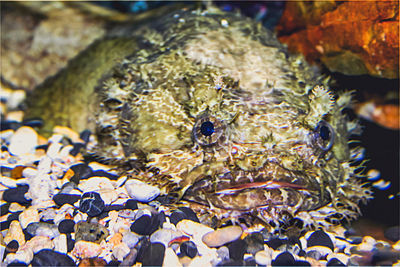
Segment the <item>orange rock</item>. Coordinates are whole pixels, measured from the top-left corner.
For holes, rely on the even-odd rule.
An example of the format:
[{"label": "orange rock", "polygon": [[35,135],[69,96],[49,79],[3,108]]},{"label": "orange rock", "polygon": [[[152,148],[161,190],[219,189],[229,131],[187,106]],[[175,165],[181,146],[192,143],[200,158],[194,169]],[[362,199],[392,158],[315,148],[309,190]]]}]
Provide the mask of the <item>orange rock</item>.
[{"label": "orange rock", "polygon": [[399,77],[399,24],[398,19],[399,1],[353,1],[338,3],[334,1],[323,2],[293,1],[287,3],[282,17],[277,29],[280,40],[288,45],[290,50],[304,54],[307,60],[313,62],[321,62],[332,71],[336,71],[351,75],[369,74],[375,76],[393,79]]}]

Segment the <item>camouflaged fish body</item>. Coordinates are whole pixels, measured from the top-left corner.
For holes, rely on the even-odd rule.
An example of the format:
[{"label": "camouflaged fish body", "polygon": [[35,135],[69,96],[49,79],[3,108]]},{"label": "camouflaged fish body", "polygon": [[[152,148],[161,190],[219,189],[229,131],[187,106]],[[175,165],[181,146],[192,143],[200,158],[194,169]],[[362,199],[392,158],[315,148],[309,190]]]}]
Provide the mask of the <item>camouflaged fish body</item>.
[{"label": "camouflaged fish body", "polygon": [[221,219],[226,218],[256,217],[276,225],[298,218],[308,227],[320,226],[327,227],[344,218],[353,218],[359,213],[357,203],[370,197],[370,192],[360,183],[348,146],[349,133],[354,124],[347,122],[341,112],[351,99],[348,93],[334,98],[320,76],[300,57],[289,55],[271,32],[247,18],[210,9],[205,11],[176,12],[138,31],[140,49],[117,65],[99,87],[96,120],[96,128],[99,144],[94,153],[121,166],[128,162],[133,169],[127,171],[131,176],[159,186],[163,193],[173,196],[190,205],[205,218],[211,213]]}]

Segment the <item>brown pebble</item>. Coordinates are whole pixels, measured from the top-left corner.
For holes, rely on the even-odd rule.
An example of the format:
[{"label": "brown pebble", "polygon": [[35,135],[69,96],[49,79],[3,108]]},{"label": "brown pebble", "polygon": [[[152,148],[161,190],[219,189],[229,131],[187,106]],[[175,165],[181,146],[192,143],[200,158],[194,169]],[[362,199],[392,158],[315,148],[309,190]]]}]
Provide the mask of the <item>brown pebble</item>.
[{"label": "brown pebble", "polygon": [[17,179],[22,178],[22,171],[27,167],[25,166],[17,165],[19,166],[14,167],[11,172],[11,178]]},{"label": "brown pebble", "polygon": [[234,226],[229,226],[215,230],[215,231],[208,233],[203,236],[202,240],[207,246],[212,247],[218,247],[230,242],[237,240],[242,235],[243,231],[241,227],[240,226],[236,226],[232,225]]},{"label": "brown pebble", "polygon": [[78,266],[82,267],[89,266],[106,266],[107,264],[105,260],[97,257],[93,258],[86,258],[81,261]]}]

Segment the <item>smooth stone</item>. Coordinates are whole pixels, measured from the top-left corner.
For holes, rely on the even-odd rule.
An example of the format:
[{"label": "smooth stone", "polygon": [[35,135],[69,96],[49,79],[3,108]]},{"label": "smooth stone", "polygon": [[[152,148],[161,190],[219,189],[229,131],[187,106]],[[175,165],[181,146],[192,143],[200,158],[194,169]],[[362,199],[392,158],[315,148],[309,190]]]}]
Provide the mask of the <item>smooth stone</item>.
[{"label": "smooth stone", "polygon": [[121,243],[115,246],[112,250],[112,255],[119,261],[123,261],[124,258],[129,254],[130,250],[130,249],[127,244],[126,244],[122,242]]},{"label": "smooth stone", "polygon": [[187,218],[188,219],[198,223],[200,222],[195,212],[191,209],[187,207],[180,207],[179,210],[180,210],[186,214]]},{"label": "smooth stone", "polygon": [[36,131],[30,127],[26,126],[23,126],[18,129],[17,130],[11,138],[10,143],[8,147],[8,151],[13,155],[17,156],[21,156],[29,153],[34,154],[35,150],[35,148],[38,144],[38,135]]},{"label": "smooth stone", "polygon": [[39,222],[40,220],[40,218],[39,213],[37,208],[33,206],[30,207],[22,212],[19,216],[19,220],[22,228],[25,229],[30,223]]},{"label": "smooth stone", "polygon": [[79,184],[78,187],[82,192],[87,192],[96,191],[102,189],[109,189],[114,190],[114,186],[113,185],[109,179],[104,177],[91,177],[87,179],[81,179]]},{"label": "smooth stone", "polygon": [[191,241],[186,241],[181,244],[180,249],[182,255],[187,256],[191,258],[194,258],[198,253],[198,251],[195,243]]},{"label": "smooth stone", "polygon": [[159,228],[160,224],[158,216],[156,215],[151,216],[147,215],[143,215],[134,221],[130,228],[132,232],[134,232],[140,235],[149,235],[156,231]]},{"label": "smooth stone", "polygon": [[92,242],[99,243],[106,238],[109,234],[109,233],[108,229],[104,226],[98,223],[90,223],[85,221],[81,221],[77,223],[76,223],[74,229],[75,227],[75,241],[77,242],[82,240]]},{"label": "smooth stone", "polygon": [[130,199],[126,201],[125,204],[125,208],[127,209],[134,210],[138,209],[137,200],[131,199]]},{"label": "smooth stone", "polygon": [[200,223],[194,222],[195,221],[185,219],[177,223],[176,228],[176,229],[181,231],[189,235],[197,238],[201,238],[202,236],[206,234],[214,231],[214,229]]},{"label": "smooth stone", "polygon": [[269,247],[275,250],[276,250],[283,245],[285,245],[289,243],[288,239],[272,238],[270,239],[265,243],[269,246]]},{"label": "smooth stone", "polygon": [[131,179],[127,181],[126,180],[125,187],[130,197],[139,201],[147,203],[156,198],[160,193],[160,189],[157,187],[149,185],[139,180],[133,179]]},{"label": "smooth stone", "polygon": [[79,210],[84,213],[87,213],[89,216],[94,217],[102,213],[105,207],[105,203],[97,192],[88,192],[83,194],[80,201]]},{"label": "smooth stone", "polygon": [[34,252],[32,253],[36,253],[43,249],[53,249],[53,243],[48,236],[34,236],[28,241],[26,243],[24,247],[25,248],[29,248]]},{"label": "smooth stone", "polygon": [[282,252],[277,256],[275,260],[272,261],[271,265],[274,266],[294,266],[296,261],[295,260],[293,256],[293,255],[288,252]]},{"label": "smooth stone", "polygon": [[80,241],[75,242],[75,245],[73,250],[72,251],[72,255],[76,256],[75,257],[83,259],[84,258],[89,258],[96,257],[102,252],[102,248],[99,244],[87,241],[80,240]]},{"label": "smooth stone", "polygon": [[163,244],[159,243],[151,243],[145,250],[143,255],[142,264],[144,266],[161,266],[164,260],[165,251],[165,247]]},{"label": "smooth stone", "polygon": [[169,267],[182,267],[182,265],[180,262],[178,257],[175,252],[171,247],[167,247],[165,251],[165,254],[162,266]]},{"label": "smooth stone", "polygon": [[3,194],[3,200],[9,203],[15,202],[20,204],[23,205],[27,205],[31,204],[31,200],[27,200],[25,197],[25,195],[28,191],[29,189],[29,185],[20,185],[15,188],[11,188],[4,191]]},{"label": "smooth stone", "polygon": [[67,238],[66,234],[61,234],[53,239],[54,249],[54,250],[59,252],[61,253],[65,253],[65,255],[68,251],[67,242]]},{"label": "smooth stone", "polygon": [[231,225],[233,226],[229,226],[222,228],[220,228],[212,232],[205,234],[202,238],[202,240],[207,246],[212,247],[218,247],[238,239],[242,235],[243,231],[241,227],[239,226]]},{"label": "smooth stone", "polygon": [[246,252],[247,245],[245,241],[241,239],[237,239],[239,240],[236,240],[227,244],[229,251],[230,258],[234,260],[235,261],[243,261],[245,252]]},{"label": "smooth stone", "polygon": [[28,225],[26,229],[30,235],[31,234],[33,236],[46,236],[52,239],[60,235],[57,225],[53,224],[46,223],[42,222],[33,222]]},{"label": "smooth stone", "polygon": [[95,267],[107,266],[107,264],[105,260],[101,258],[97,257],[93,258],[86,258],[81,260],[78,266],[81,267],[86,267],[97,266]]},{"label": "smooth stone", "polygon": [[58,225],[58,229],[60,233],[70,233],[74,232],[74,228],[75,224],[74,220],[70,219],[63,219]]},{"label": "smooth stone", "polygon": [[18,242],[19,246],[21,246],[25,244],[25,236],[21,227],[20,223],[16,220],[12,221],[11,222],[9,228],[9,229],[3,240],[5,244],[8,244],[14,240]]},{"label": "smooth stone", "polygon": [[123,234],[122,241],[123,242],[131,249],[135,247],[139,240],[139,236],[138,235],[134,233],[129,231],[125,231]]},{"label": "smooth stone", "polygon": [[177,211],[173,211],[169,217],[170,218],[170,222],[174,224],[175,225],[179,222],[185,219],[190,219],[186,217],[188,216],[184,213],[184,212],[180,210],[175,210]]},{"label": "smooth stone", "polygon": [[92,170],[88,165],[83,163],[79,163],[70,167],[74,174],[73,175],[70,179],[71,182],[73,182],[78,185],[81,179],[85,179],[91,175],[92,171]]},{"label": "smooth stone", "polygon": [[[129,253],[121,263],[118,262],[117,266],[133,266],[137,258],[138,252],[136,248],[132,248]],[[107,266],[115,266],[113,265],[108,265],[112,263],[111,261]]]},{"label": "smooth stone", "polygon": [[329,260],[326,266],[346,266],[346,265],[336,258],[333,258]]},{"label": "smooth stone", "polygon": [[27,248],[28,249],[21,249],[15,253],[11,253],[7,254],[6,259],[5,257],[4,263],[9,264],[13,263],[14,262],[21,262],[27,264],[28,264],[32,261],[33,257],[33,253],[31,249]]},{"label": "smooth stone", "polygon": [[14,253],[18,250],[19,246],[19,245],[18,241],[14,240],[13,240],[9,242],[8,243],[6,246],[5,251],[9,253]]},{"label": "smooth stone", "polygon": [[166,247],[168,247],[170,241],[178,237],[182,236],[182,233],[180,232],[169,229],[159,229],[153,233],[150,237],[150,242],[153,243],[161,243]]},{"label": "smooth stone", "polygon": [[[100,194],[101,199],[104,201],[105,205],[109,205],[113,202],[118,199],[118,193],[116,190],[107,188],[101,188],[103,189],[95,190],[95,191]],[[122,204],[121,206],[121,210],[123,208]]]},{"label": "smooth stone", "polygon": [[53,201],[59,206],[63,206],[64,204],[68,204],[72,205],[81,199],[81,196],[79,195],[73,195],[60,193],[53,196]]},{"label": "smooth stone", "polygon": [[271,265],[271,260],[272,260],[270,255],[268,255],[268,253],[264,250],[260,250],[262,251],[258,251],[255,255],[255,260],[257,264],[262,265],[267,265],[267,266]]},{"label": "smooth stone", "polygon": [[329,235],[322,230],[318,230],[314,232],[307,238],[307,247],[320,246],[324,246],[330,248],[333,252],[334,248],[333,242],[331,239]]}]

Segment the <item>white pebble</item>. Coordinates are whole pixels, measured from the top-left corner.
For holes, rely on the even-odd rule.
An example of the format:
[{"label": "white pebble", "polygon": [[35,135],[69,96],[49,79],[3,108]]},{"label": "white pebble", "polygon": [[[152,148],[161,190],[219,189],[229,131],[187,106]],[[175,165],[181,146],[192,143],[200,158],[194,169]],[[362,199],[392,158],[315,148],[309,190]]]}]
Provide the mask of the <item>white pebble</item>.
[{"label": "white pebble", "polygon": [[18,129],[11,138],[9,148],[8,146],[8,151],[13,155],[17,156],[21,156],[25,154],[32,153],[32,155],[35,151],[35,148],[38,144],[38,135],[36,131],[30,127],[24,126]]},{"label": "white pebble", "polygon": [[128,255],[130,251],[130,249],[127,245],[127,244],[121,242],[121,243],[115,246],[112,251],[113,251],[112,254],[117,260],[122,262],[126,255]]},{"label": "white pebble", "polygon": [[168,229],[160,229],[156,231],[150,236],[150,242],[153,243],[159,242],[160,243],[164,244],[165,248],[169,246],[169,242],[174,239],[183,235],[182,232],[180,232]]},{"label": "white pebble", "polygon": [[73,250],[72,253],[73,256],[79,258],[90,258],[98,256],[102,251],[102,249],[100,245],[96,243],[85,241],[79,240],[81,241],[76,242]]},{"label": "white pebble", "polygon": [[15,240],[18,242],[19,246],[21,246],[25,244],[25,236],[22,229],[20,224],[17,220],[13,220],[10,224],[9,229],[7,233],[4,238],[4,243],[7,244],[13,240]]},{"label": "white pebble", "polygon": [[28,264],[32,261],[33,257],[33,253],[31,249],[29,248],[24,248],[26,249],[21,249],[16,252],[18,253],[11,253],[7,254],[5,261],[6,264],[9,264],[15,261],[22,262]]},{"label": "white pebble", "polygon": [[48,236],[34,236],[28,241],[26,243],[24,247],[28,247],[34,252],[32,253],[36,253],[43,249],[52,249],[53,247],[53,243]]},{"label": "white pebble", "polygon": [[24,230],[28,225],[29,224],[33,222],[39,222],[40,218],[37,208],[33,206],[30,207],[22,212],[19,216],[19,221],[21,225],[21,226]]},{"label": "white pebble", "polygon": [[180,262],[178,257],[174,251],[171,247],[167,247],[165,251],[164,259],[162,267],[181,267],[182,265]]},{"label": "white pebble", "polygon": [[90,178],[85,180],[81,180],[79,183],[78,188],[83,192],[88,192],[95,191],[101,189],[110,189],[114,190],[114,186],[113,185],[109,179],[104,177],[92,177]]},{"label": "white pebble", "polygon": [[136,234],[130,231],[126,231],[124,232],[123,233],[122,242],[126,244],[130,249],[134,247],[138,242],[139,240],[139,236]]},{"label": "white pebble", "polygon": [[67,239],[66,234],[61,234],[53,239],[54,249],[54,250],[59,252],[62,253],[67,253]]},{"label": "white pebble", "polygon": [[134,179],[130,179],[125,183],[125,187],[130,197],[142,202],[149,202],[157,197],[160,193],[160,189],[154,186],[149,185],[139,180]]},{"label": "white pebble", "polygon": [[177,229],[191,236],[200,238],[207,233],[214,231],[213,229],[205,225],[189,220],[185,219],[186,220],[181,220],[176,226]]},{"label": "white pebble", "polygon": [[262,265],[271,265],[271,255],[270,255],[264,250],[260,250],[262,251],[258,251],[255,255],[255,260],[257,264]]}]

